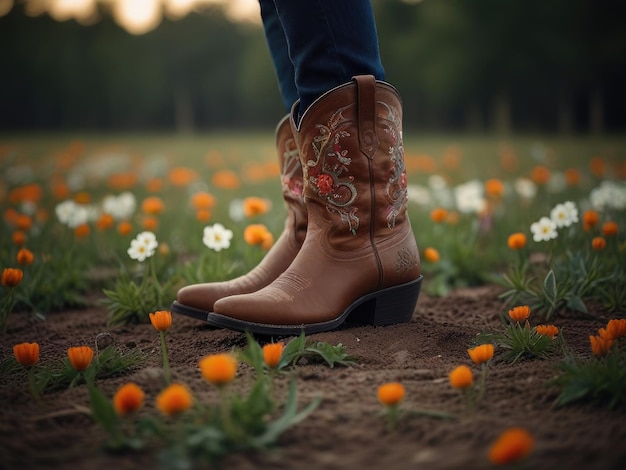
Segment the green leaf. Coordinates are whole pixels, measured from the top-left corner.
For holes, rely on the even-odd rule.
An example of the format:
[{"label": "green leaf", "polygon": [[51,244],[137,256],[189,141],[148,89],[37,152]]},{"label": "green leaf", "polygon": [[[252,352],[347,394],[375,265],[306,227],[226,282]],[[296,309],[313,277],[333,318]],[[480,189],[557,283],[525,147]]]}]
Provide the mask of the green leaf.
[{"label": "green leaf", "polygon": [[278,366],[278,370],[283,368],[290,364],[294,364],[301,357],[304,350],[305,349],[306,339],[304,331],[298,337],[291,340],[284,348],[281,360]]},{"label": "green leaf", "polygon": [[305,352],[321,357],[332,369],[335,364],[348,365],[354,363],[354,359],[347,354],[342,344],[340,343],[334,346],[324,342],[318,342],[305,348]]},{"label": "green leaf", "polygon": [[553,270],[550,270],[547,274],[544,280],[543,285],[544,294],[549,303],[554,306],[556,302],[557,291],[556,282],[556,278]]},{"label": "green leaf", "polygon": [[92,383],[88,383],[88,387],[91,405],[91,410],[93,418],[111,435],[115,435],[117,432],[117,415],[111,401]]},{"label": "green leaf", "polygon": [[585,304],[581,298],[577,296],[573,296],[568,299],[566,306],[571,310],[587,314],[589,313]]},{"label": "green leaf", "polygon": [[292,426],[302,421],[312,412],[318,407],[321,400],[319,396],[311,402],[301,411],[297,413],[297,393],[296,380],[290,382],[288,395],[283,414],[276,420],[270,423],[264,433],[253,440],[256,446],[262,448],[267,446],[273,444],[280,435]]}]

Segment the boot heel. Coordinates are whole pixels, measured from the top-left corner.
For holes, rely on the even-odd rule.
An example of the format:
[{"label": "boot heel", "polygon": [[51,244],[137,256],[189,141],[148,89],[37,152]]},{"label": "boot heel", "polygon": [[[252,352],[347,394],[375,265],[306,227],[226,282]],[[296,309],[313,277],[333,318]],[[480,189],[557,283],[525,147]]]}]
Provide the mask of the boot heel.
[{"label": "boot heel", "polygon": [[354,306],[346,321],[348,323],[356,323],[377,326],[382,326],[411,321],[420,292],[423,277],[421,274],[420,277],[407,283],[397,286],[390,287],[368,295],[360,299],[358,305]]}]

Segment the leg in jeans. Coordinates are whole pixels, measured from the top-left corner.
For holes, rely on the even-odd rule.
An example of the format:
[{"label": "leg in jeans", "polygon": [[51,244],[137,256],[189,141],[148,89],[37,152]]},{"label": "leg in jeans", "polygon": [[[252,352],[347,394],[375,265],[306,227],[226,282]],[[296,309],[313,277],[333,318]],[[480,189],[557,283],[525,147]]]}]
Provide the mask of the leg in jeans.
[{"label": "leg in jeans", "polygon": [[262,20],[266,39],[273,63],[277,78],[279,89],[286,111],[289,112],[292,106],[298,98],[298,94],[295,83],[295,76],[294,67],[289,56],[288,46],[284,30],[279,17],[273,0],[259,0]]},{"label": "leg in jeans", "polygon": [[[370,0],[274,0],[276,11],[285,34],[288,51],[295,74],[295,85],[300,101],[300,112],[304,112],[314,100],[330,89],[350,81],[354,75],[372,75],[379,80],[384,80],[384,72],[380,57],[376,27]],[[285,59],[275,57],[279,51],[271,37],[269,43],[274,62],[281,66]],[[282,69],[277,69],[282,91],[284,81]],[[270,29],[275,21],[272,15],[269,15]],[[271,3],[265,0],[260,3]]]}]

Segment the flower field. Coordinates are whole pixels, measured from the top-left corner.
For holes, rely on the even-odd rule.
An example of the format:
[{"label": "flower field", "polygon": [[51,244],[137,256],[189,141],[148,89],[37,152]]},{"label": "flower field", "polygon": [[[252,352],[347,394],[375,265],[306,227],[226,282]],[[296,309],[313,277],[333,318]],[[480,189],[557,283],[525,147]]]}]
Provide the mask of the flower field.
[{"label": "flower field", "polygon": [[626,380],[626,141],[620,138],[512,139],[449,137],[410,138],[405,143],[410,218],[419,245],[425,281],[412,322],[381,328],[353,325],[308,337],[266,338],[211,328],[194,319],[169,314],[177,289],[190,283],[232,278],[248,271],[261,259],[281,233],[285,215],[272,134],[253,135],[222,134],[186,138],[171,136],[51,136],[0,138],[0,194],[1,222],[0,351],[0,454],[3,468],[138,468],[274,467],[279,468],[485,468],[517,465],[523,468],[622,468],[626,462],[625,440]]}]

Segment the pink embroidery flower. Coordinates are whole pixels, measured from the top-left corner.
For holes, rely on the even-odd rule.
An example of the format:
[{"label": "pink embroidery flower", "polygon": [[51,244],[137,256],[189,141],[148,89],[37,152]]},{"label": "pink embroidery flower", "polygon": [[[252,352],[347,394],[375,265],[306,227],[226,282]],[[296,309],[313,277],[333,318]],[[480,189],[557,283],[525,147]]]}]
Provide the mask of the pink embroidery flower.
[{"label": "pink embroidery flower", "polygon": [[407,177],[406,172],[403,171],[400,177],[400,183],[402,188],[407,188]]},{"label": "pink embroidery flower", "polygon": [[320,195],[323,196],[332,193],[334,184],[333,179],[330,175],[326,174],[322,174],[318,177],[317,184],[318,189]]}]

